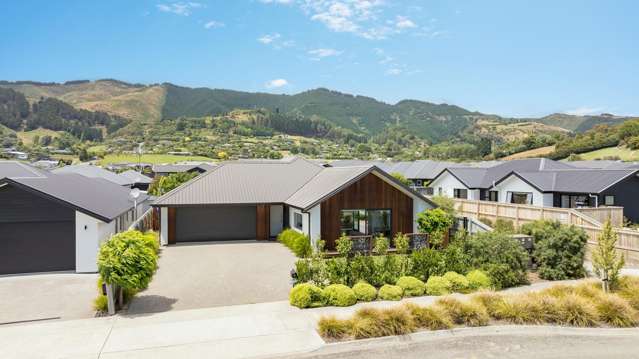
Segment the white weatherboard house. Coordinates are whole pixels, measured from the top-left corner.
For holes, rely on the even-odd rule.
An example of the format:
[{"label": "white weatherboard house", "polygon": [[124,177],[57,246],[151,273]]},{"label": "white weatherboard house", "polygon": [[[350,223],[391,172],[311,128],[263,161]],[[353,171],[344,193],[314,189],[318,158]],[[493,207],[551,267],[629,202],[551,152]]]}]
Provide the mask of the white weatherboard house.
[{"label": "white weatherboard house", "polygon": [[[115,233],[126,230],[134,220],[134,203],[130,198],[130,188],[99,178],[90,178],[73,173],[65,174],[56,174],[12,161],[0,161],[0,244],[0,274],[8,274],[59,271],[97,272],[96,262],[99,245]],[[147,199],[146,194],[137,199],[141,203]]]}]

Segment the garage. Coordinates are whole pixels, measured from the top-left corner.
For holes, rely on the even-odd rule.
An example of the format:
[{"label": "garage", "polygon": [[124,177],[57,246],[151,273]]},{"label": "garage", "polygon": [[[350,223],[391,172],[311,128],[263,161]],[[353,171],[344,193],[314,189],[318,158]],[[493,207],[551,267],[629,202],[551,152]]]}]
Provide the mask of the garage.
[{"label": "garage", "polygon": [[228,240],[255,240],[257,236],[256,234],[257,220],[257,206],[253,205],[221,205],[219,206],[187,207],[175,208],[175,242],[182,242],[211,241]]},{"label": "garage", "polygon": [[4,185],[0,190],[3,201],[11,202],[13,206],[0,208],[0,270],[0,274],[30,273],[37,272],[75,270],[75,212],[53,200],[47,199],[11,185]]}]

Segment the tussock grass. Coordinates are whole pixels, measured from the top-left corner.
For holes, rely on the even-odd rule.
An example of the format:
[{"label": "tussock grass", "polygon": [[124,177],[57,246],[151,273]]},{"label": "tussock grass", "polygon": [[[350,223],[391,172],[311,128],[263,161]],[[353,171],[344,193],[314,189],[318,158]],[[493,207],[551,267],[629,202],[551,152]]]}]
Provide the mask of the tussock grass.
[{"label": "tussock grass", "polygon": [[413,317],[415,325],[420,328],[426,328],[432,330],[448,329],[453,327],[453,324],[450,319],[447,312],[438,307],[425,307],[416,305],[408,302],[405,306],[406,310],[410,312]]},{"label": "tussock grass", "polygon": [[639,276],[624,276],[620,278],[618,294],[624,299],[628,302],[631,307],[639,311]]},{"label": "tussock grass", "polygon": [[591,299],[595,300],[604,294],[600,283],[595,281],[588,281],[574,287],[574,293],[580,296]]},{"label": "tussock grass", "polygon": [[637,325],[639,320],[637,311],[633,309],[627,301],[615,294],[601,295],[595,303],[595,307],[599,320],[613,327],[632,327]]},{"label": "tussock grass", "polygon": [[568,294],[557,298],[557,313],[556,322],[559,324],[580,327],[591,327],[596,325],[598,317],[596,310],[593,304],[585,298],[579,296],[575,294]]},{"label": "tussock grass", "polygon": [[338,340],[343,339],[351,335],[352,329],[352,324],[350,320],[346,320],[340,319],[334,316],[321,317],[318,323],[318,331],[321,336],[325,338],[333,339]]},{"label": "tussock grass", "polygon": [[509,296],[499,303],[494,312],[493,318],[507,320],[515,324],[540,324],[548,322],[555,322],[557,314],[557,298],[543,294],[528,293],[519,295]]},{"label": "tussock grass", "polygon": [[575,287],[570,285],[560,284],[558,284],[543,290],[540,293],[552,296],[558,298],[560,298],[575,293]]},{"label": "tussock grass", "polygon": [[387,309],[363,308],[357,311],[352,318],[352,334],[356,339],[407,334],[413,332],[416,328],[411,314],[403,307],[396,307]]},{"label": "tussock grass", "polygon": [[454,324],[462,324],[473,327],[478,326],[483,326],[487,325],[490,318],[485,308],[479,303],[470,301],[464,302],[452,297],[445,297],[438,300],[435,305],[441,307],[450,317]]},{"label": "tussock grass", "polygon": [[471,296],[471,301],[474,301],[482,305],[486,309],[488,314],[492,317],[495,317],[496,311],[504,300],[503,296],[497,293],[490,291],[482,291],[478,292]]}]

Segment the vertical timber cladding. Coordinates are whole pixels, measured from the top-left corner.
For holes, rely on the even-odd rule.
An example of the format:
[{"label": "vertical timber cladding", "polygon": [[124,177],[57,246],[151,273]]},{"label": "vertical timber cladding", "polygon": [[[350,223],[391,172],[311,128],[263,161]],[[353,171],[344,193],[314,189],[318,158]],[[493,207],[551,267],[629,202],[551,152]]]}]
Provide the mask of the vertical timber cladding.
[{"label": "vertical timber cladding", "polygon": [[167,211],[168,213],[168,222],[167,220],[168,228],[168,244],[175,244],[176,242],[176,208],[172,207],[169,207]]},{"label": "vertical timber cladding", "polygon": [[391,217],[392,235],[394,236],[397,232],[408,233],[413,233],[413,199],[375,175],[371,173],[321,203],[321,239],[325,240],[327,249],[333,250],[335,246],[335,241],[340,235],[340,211],[344,209],[391,209],[392,213]]},{"label": "vertical timber cladding", "polygon": [[266,204],[258,204],[256,207],[256,240],[268,240],[270,236],[270,205]]}]

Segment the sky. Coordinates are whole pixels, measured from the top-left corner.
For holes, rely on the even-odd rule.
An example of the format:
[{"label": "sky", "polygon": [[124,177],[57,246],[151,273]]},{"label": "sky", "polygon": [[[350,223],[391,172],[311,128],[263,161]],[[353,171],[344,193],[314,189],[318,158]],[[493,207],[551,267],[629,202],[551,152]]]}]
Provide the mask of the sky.
[{"label": "sky", "polygon": [[178,85],[292,94],[319,87],[372,97],[390,103],[408,99],[454,104],[472,110],[515,117],[542,116],[557,112],[576,114],[613,113],[623,115],[639,115],[639,27],[637,23],[639,1],[629,0],[603,1],[579,0],[491,1],[433,0],[411,1],[389,0],[205,0],[183,1],[123,0],[96,1],[70,0],[61,1],[21,0],[2,2],[0,14],[0,79],[64,82],[69,80],[110,78],[145,84],[170,82]]}]

